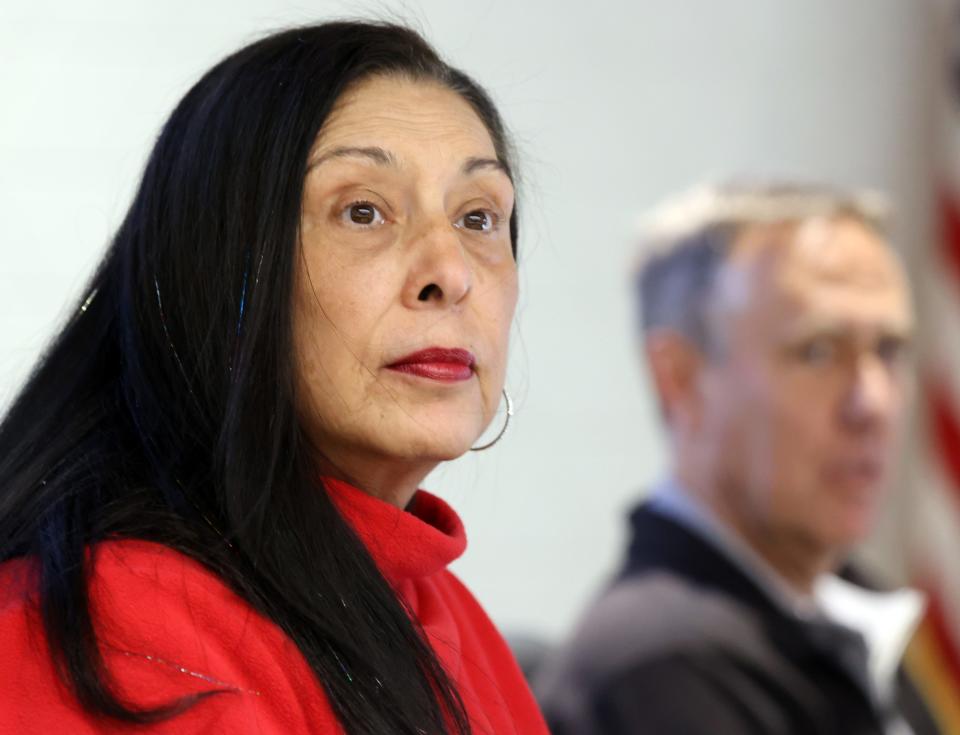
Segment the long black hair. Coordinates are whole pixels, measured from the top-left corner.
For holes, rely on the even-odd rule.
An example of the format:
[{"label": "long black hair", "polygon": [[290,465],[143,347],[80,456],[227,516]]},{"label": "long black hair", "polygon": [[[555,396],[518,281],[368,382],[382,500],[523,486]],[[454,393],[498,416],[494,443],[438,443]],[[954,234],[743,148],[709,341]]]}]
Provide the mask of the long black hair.
[{"label": "long black hair", "polygon": [[[467,76],[445,63],[417,32],[397,25],[364,22],[331,22],[273,34],[227,57],[201,78],[176,107],[158,138],[129,211],[82,299],[0,424],[0,560],[26,556],[35,561],[44,629],[59,672],[87,711],[140,724],[174,716],[197,701],[187,698],[153,710],[130,709],[116,697],[94,634],[87,589],[90,554],[98,540],[134,537],[163,543],[202,562],[287,633],[304,654],[347,733],[467,733],[470,729],[460,697],[418,628],[318,482],[309,443],[297,419],[291,326],[294,265],[298,256],[302,190],[310,147],[337,99],[352,84],[371,75],[397,75],[441,83],[465,98],[487,127],[499,156],[509,170],[511,158],[503,125],[488,95]],[[518,229],[515,210],[509,223],[515,253]]]}]

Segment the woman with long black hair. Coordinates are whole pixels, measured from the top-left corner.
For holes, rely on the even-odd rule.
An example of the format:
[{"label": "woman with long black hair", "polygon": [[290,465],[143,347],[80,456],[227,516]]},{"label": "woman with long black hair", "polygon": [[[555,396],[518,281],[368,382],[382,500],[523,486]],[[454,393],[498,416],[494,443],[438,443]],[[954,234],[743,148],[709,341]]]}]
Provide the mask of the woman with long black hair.
[{"label": "woman with long black hair", "polygon": [[265,38],[222,60],[187,93],[162,130],[126,218],[85,294],[0,425],[0,733],[316,733],[385,734],[546,733],[533,699],[501,637],[469,593],[445,568],[466,545],[462,527],[450,507],[417,486],[437,464],[470,450],[496,413],[503,391],[508,334],[517,296],[517,222],[510,151],[500,117],[486,94],[408,29],[387,24],[340,22],[294,29]]}]

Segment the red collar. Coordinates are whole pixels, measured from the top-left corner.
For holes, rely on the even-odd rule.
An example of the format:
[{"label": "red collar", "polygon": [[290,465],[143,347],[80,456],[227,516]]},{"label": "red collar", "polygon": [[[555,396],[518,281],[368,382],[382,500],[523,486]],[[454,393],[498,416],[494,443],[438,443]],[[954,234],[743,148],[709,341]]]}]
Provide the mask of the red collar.
[{"label": "red collar", "polygon": [[395,584],[407,579],[429,576],[442,570],[462,554],[466,546],[466,536],[461,520],[452,508],[439,498],[423,490],[418,490],[407,509],[401,509],[337,479],[325,477],[323,482],[331,498],[341,513],[364,543],[383,575],[391,582]]}]

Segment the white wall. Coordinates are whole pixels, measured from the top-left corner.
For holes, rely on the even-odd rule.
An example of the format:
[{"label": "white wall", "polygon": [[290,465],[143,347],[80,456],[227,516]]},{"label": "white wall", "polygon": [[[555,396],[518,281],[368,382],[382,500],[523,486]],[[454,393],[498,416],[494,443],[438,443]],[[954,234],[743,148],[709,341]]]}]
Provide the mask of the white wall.
[{"label": "white wall", "polygon": [[457,569],[503,627],[557,636],[614,565],[625,539],[623,513],[664,467],[663,450],[643,373],[636,360],[626,271],[632,258],[631,230],[637,214],[667,194],[708,176],[742,170],[794,174],[887,189],[901,205],[897,236],[906,246],[928,233],[930,48],[933,31],[928,5],[920,0],[596,0],[588,3],[431,0],[369,3],[244,0],[142,2],[2,0],[0,18],[0,404],[6,403],[78,291],[124,211],[154,135],[174,103],[196,77],[222,55],[267,29],[339,15],[389,15],[417,22],[441,50],[492,90],[519,142],[523,172],[522,291],[509,383],[519,408],[514,425],[498,448],[439,469],[428,482],[462,511],[472,544]]}]

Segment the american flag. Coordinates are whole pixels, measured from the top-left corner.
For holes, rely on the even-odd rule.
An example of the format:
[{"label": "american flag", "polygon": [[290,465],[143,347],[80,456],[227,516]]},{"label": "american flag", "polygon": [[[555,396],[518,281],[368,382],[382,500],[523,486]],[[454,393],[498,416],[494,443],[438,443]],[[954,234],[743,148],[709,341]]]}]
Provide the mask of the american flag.
[{"label": "american flag", "polygon": [[[960,735],[960,44],[954,44],[948,64],[944,64],[942,106],[940,128],[937,211],[939,228],[934,243],[915,252],[920,333],[920,414],[909,478],[908,502],[904,505],[900,520],[913,582],[928,595],[928,610],[908,655],[907,665],[923,690],[944,732]],[[950,29],[959,41],[960,37],[960,7],[953,7],[957,18]]]}]

